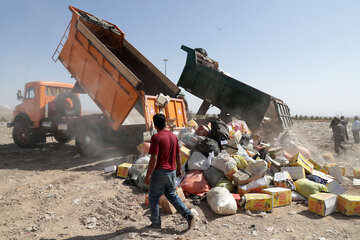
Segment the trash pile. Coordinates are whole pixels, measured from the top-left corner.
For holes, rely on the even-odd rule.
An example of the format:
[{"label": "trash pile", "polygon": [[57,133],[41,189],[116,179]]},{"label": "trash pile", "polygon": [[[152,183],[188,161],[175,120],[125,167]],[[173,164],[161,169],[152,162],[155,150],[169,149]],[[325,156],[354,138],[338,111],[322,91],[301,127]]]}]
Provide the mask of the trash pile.
[{"label": "trash pile", "polygon": [[[327,216],[337,210],[348,216],[360,215],[360,196],[343,195],[347,190],[342,186],[346,169],[335,163],[321,165],[311,155],[310,151],[303,147],[295,144],[287,132],[283,132],[271,143],[263,142],[260,136],[251,132],[244,120],[234,120],[226,124],[219,118],[214,118],[206,125],[198,126],[195,120],[190,120],[184,128],[172,131],[178,137],[180,145],[180,159],[185,175],[176,179],[177,193],[184,201],[186,195],[194,204],[198,204],[205,199],[213,212],[220,215],[235,214],[239,211],[243,210],[251,216],[263,216],[273,211],[273,208],[290,205],[294,202],[308,204],[308,210],[322,216]],[[137,147],[140,154],[133,163],[124,163],[116,167],[109,167],[104,171],[116,171],[116,175],[133,182],[140,188],[147,190],[149,186],[144,183],[150,157],[148,153],[151,142],[145,141]],[[164,196],[160,202],[160,206],[167,212],[172,213],[177,212]],[[360,177],[360,168],[354,168],[354,177]]]}]

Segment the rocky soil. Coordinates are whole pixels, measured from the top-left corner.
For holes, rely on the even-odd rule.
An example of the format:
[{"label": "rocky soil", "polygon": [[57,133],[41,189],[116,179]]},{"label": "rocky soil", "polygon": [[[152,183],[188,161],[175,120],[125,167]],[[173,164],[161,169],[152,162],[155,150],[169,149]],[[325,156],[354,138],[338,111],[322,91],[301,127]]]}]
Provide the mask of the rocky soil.
[{"label": "rocky soil", "polygon": [[[186,205],[198,211],[199,217],[194,230],[186,231],[186,222],[177,214],[172,215],[162,213],[163,227],[161,232],[149,231],[144,228],[149,224],[149,211],[144,202],[146,192],[130,185],[125,184],[124,180],[103,172],[103,167],[124,163],[129,152],[121,152],[107,149],[102,156],[96,159],[81,158],[72,142],[61,145],[50,139],[45,145],[34,149],[21,149],[14,145],[11,136],[11,129],[6,128],[5,124],[0,123],[0,239],[106,239],[121,236],[116,238],[153,239],[157,238],[168,239],[360,239],[360,217],[347,217],[338,212],[326,217],[321,217],[309,212],[306,205],[294,203],[290,206],[275,208],[273,212],[261,217],[251,217],[240,209],[236,215],[228,216],[220,216],[213,213],[204,200],[200,205],[193,205],[188,199]],[[305,121],[296,121],[292,132],[298,142],[310,149],[315,160],[323,163],[327,162],[321,155],[334,153],[329,122]],[[352,143],[352,137],[349,131],[351,141],[345,145],[349,149],[345,155],[335,156],[335,161],[346,167],[345,185],[348,194],[360,195],[360,187],[352,186],[352,167],[356,166],[360,167],[360,146]]]}]

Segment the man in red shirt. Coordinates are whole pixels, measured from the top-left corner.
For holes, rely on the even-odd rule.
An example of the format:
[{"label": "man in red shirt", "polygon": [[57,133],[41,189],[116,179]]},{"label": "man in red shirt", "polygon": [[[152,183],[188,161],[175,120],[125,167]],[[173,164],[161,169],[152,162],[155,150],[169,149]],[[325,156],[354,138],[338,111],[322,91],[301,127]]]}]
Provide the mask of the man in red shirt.
[{"label": "man in red shirt", "polygon": [[177,137],[171,132],[165,129],[165,116],[162,114],[154,114],[153,119],[154,125],[157,131],[157,134],[153,135],[151,139],[151,143],[149,153],[151,156],[147,173],[145,180],[145,184],[149,184],[149,203],[151,215],[150,219],[153,223],[148,227],[157,229],[161,229],[161,220],[159,212],[159,199],[163,194],[176,209],[188,222],[188,229],[191,229],[195,223],[195,218],[189,209],[187,209],[183,202],[175,193],[175,183],[176,175],[179,176],[183,175],[181,167],[179,152],[179,145]]}]

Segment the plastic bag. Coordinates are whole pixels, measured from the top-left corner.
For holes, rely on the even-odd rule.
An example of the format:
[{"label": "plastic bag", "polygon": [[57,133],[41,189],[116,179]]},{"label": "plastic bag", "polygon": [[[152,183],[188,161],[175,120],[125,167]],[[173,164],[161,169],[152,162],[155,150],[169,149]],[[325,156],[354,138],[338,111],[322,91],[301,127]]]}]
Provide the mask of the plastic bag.
[{"label": "plastic bag", "polygon": [[234,160],[235,160],[237,164],[237,168],[240,169],[245,169],[248,164],[248,163],[245,158],[245,157],[238,155],[234,155],[232,156]]},{"label": "plastic bag", "polygon": [[296,191],[306,198],[307,198],[312,194],[318,193],[321,192],[328,192],[328,190],[326,186],[322,184],[316,183],[311,181],[306,178],[301,178],[303,179],[299,179],[294,183],[296,187]]},{"label": "plastic bag", "polygon": [[208,192],[207,197],[207,201],[212,211],[216,213],[216,214],[225,215],[236,214],[237,210],[237,205],[235,199],[227,189],[223,187],[215,187]]},{"label": "plastic bag", "polygon": [[193,134],[195,132],[192,128],[188,127],[184,127],[186,128],[182,128],[179,132],[178,135],[178,139],[181,140],[183,135],[186,133],[190,133]]},{"label": "plastic bag", "polygon": [[256,160],[252,162],[249,162],[246,168],[245,167],[245,171],[249,173],[253,176],[261,176],[267,171],[268,167],[268,165],[266,161],[262,160]]},{"label": "plastic bag", "polygon": [[192,194],[201,196],[203,195],[210,190],[210,187],[207,182],[202,171],[196,170],[190,170],[186,175],[180,185],[180,186],[184,191]]},{"label": "plastic bag", "polygon": [[146,156],[141,157],[136,160],[132,166],[129,171],[129,174],[137,174],[143,171],[148,165],[150,160],[150,156],[148,155],[144,155]]},{"label": "plastic bag", "polygon": [[188,160],[188,169],[191,170],[205,170],[210,167],[210,164],[211,160],[198,151],[194,151]]},{"label": "plastic bag", "polygon": [[229,123],[228,122],[228,126],[230,126],[232,130],[236,131],[240,130],[242,134],[250,135],[251,133],[251,132],[247,125],[245,121],[241,120],[235,120],[233,121]]},{"label": "plastic bag", "polygon": [[148,190],[149,189],[149,185],[145,184],[144,181],[145,178],[147,173],[147,170],[145,170],[139,174],[135,182],[136,186],[137,186],[142,189],[144,190]]},{"label": "plastic bag", "polygon": [[274,160],[281,164],[281,166],[285,166],[289,165],[289,162],[287,158],[283,156],[279,156],[281,157],[278,157]]},{"label": "plastic bag", "polygon": [[262,193],[262,190],[268,187],[273,179],[271,176],[264,176],[264,177],[255,181],[249,183],[245,185],[241,186],[238,187],[238,191],[240,195],[240,196],[244,196],[244,194],[249,193],[254,193],[252,192],[258,193]]},{"label": "plastic bag", "polygon": [[197,145],[199,140],[197,139],[199,138],[195,137],[193,133],[191,133],[187,132],[182,135],[181,140],[185,145],[188,148],[192,151],[193,150],[194,150]]},{"label": "plastic bag", "polygon": [[227,189],[230,193],[234,192],[236,190],[236,186],[232,183],[232,181],[226,178],[223,178],[219,180],[218,181],[215,186],[216,187],[223,187]]},{"label": "plastic bag", "polygon": [[241,156],[249,156],[246,150],[239,144],[237,144],[237,148],[238,148],[237,154]]},{"label": "plastic bag", "polygon": [[196,151],[197,150],[203,154],[207,157],[208,157],[210,152],[214,152],[215,157],[216,156],[220,153],[220,149],[218,144],[215,140],[205,137],[205,138],[200,140],[197,145],[196,147]]},{"label": "plastic bag", "polygon": [[211,166],[203,172],[207,181],[210,185],[212,187],[214,187],[219,180],[225,176],[223,172],[212,166]]},{"label": "plastic bag", "polygon": [[224,149],[219,155],[213,158],[212,157],[211,165],[222,171],[225,174],[229,172],[232,169],[236,168],[237,164],[235,160],[232,158],[230,156]]}]

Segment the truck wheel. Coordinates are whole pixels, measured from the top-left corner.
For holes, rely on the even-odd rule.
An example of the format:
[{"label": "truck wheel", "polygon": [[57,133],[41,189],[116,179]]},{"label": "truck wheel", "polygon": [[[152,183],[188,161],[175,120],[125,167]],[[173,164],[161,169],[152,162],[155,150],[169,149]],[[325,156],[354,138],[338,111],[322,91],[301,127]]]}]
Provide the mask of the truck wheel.
[{"label": "truck wheel", "polygon": [[58,113],[61,116],[80,116],[81,110],[81,106],[79,97],[76,94],[68,92],[64,92],[60,94],[59,94],[55,100],[56,102]]},{"label": "truck wheel", "polygon": [[70,142],[72,139],[72,137],[65,133],[59,132],[55,132],[54,135],[54,137],[58,143],[63,144]]},{"label": "truck wheel", "polygon": [[24,121],[19,121],[21,122],[16,122],[13,129],[12,134],[14,142],[17,146],[24,148],[26,148],[34,146],[35,142],[34,141],[33,134],[28,123]]},{"label": "truck wheel", "polygon": [[84,127],[80,129],[76,137],[76,146],[82,156],[93,158],[99,156],[102,150],[102,143],[100,135],[98,131],[94,128],[90,126],[84,126]]}]

